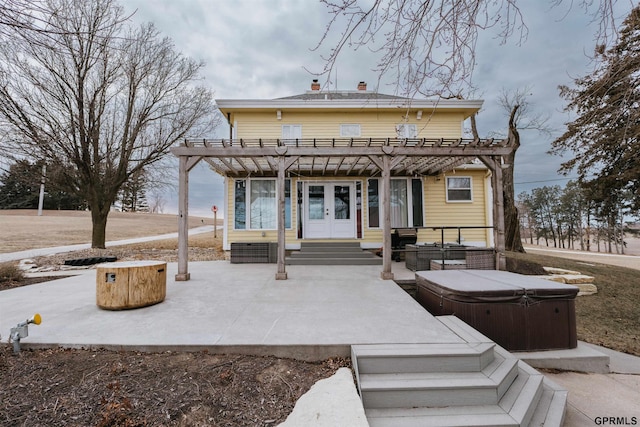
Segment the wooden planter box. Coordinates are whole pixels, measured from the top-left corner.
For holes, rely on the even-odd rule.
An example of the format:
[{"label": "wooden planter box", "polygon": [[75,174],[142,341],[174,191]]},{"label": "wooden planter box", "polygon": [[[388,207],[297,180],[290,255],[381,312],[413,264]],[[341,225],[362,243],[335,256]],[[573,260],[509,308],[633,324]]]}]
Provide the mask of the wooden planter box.
[{"label": "wooden planter box", "polygon": [[156,304],[163,301],[166,295],[166,262],[156,261],[131,261],[105,264],[97,266],[96,275],[96,305],[102,309],[115,310],[137,308]]}]

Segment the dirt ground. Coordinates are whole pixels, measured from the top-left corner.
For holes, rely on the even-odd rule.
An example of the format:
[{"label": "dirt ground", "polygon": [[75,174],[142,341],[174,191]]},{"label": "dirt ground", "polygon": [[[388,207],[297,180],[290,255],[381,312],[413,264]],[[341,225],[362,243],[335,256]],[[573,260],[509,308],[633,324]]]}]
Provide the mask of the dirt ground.
[{"label": "dirt ground", "polygon": [[9,345],[2,345],[0,352],[0,425],[19,426],[273,426],[285,420],[298,399],[318,380],[329,377],[341,366],[350,366],[347,359],[332,359],[317,363],[270,357],[167,352],[161,353],[120,352],[55,349],[24,351],[15,356]]}]

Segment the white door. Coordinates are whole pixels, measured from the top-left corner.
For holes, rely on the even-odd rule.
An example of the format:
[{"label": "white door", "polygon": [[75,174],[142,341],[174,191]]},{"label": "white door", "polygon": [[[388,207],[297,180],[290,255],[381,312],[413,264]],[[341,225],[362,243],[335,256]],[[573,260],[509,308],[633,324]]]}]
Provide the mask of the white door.
[{"label": "white door", "polygon": [[354,187],[353,183],[333,183],[306,183],[305,188],[305,224],[303,224],[304,233],[306,238],[355,238],[355,206]]}]

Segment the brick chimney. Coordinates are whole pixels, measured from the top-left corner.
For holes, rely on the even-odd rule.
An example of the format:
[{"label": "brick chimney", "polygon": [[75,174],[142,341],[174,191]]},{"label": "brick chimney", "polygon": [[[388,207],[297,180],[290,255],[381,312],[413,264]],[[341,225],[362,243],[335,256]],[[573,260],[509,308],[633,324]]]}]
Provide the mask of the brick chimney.
[{"label": "brick chimney", "polygon": [[312,82],[311,86],[311,90],[314,91],[319,91],[321,87],[319,81],[318,83],[318,79],[314,79]]},{"label": "brick chimney", "polygon": [[357,87],[358,91],[365,91],[367,90],[367,86],[366,82],[362,81],[360,81]]}]

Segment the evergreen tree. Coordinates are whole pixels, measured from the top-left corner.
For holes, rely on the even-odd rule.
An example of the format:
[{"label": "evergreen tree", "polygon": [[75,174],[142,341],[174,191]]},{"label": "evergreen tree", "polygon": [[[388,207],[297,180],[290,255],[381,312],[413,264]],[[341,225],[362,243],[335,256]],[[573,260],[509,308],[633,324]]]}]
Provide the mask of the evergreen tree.
[{"label": "evergreen tree", "polygon": [[568,125],[566,133],[552,143],[552,152],[558,154],[570,152],[575,156],[562,164],[561,171],[567,173],[576,168],[581,182],[598,190],[598,205],[609,211],[620,211],[621,195],[631,194],[631,208],[636,211],[640,209],[640,97],[640,6],[636,6],[625,20],[618,43],[609,50],[598,49],[603,63],[593,74],[575,80],[575,88],[561,87],[561,95],[569,101],[567,108],[576,112],[579,116]]},{"label": "evergreen tree", "polygon": [[7,171],[0,177],[0,209],[32,209],[38,207],[40,183],[41,181],[41,175],[28,160],[19,160],[11,165]]},{"label": "evergreen tree", "polygon": [[[0,209],[38,209],[40,188],[43,176],[42,162],[32,163],[25,159],[21,159],[12,164],[6,172],[0,176]],[[47,166],[45,178],[45,192],[43,204],[44,209],[71,210],[86,209],[86,202],[81,198],[64,190],[65,184],[59,181],[65,178],[62,172],[65,167],[55,164]]]}]

